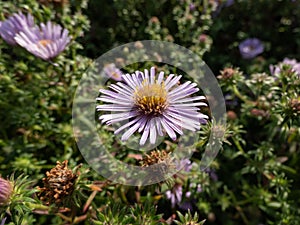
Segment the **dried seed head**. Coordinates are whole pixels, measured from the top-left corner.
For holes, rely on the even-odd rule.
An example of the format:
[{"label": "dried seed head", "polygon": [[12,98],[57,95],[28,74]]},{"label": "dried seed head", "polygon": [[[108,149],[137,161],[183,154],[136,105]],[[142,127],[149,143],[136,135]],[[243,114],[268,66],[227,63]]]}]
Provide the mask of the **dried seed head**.
[{"label": "dried seed head", "polygon": [[7,180],[0,177],[0,206],[7,205],[9,201],[13,191],[13,186],[11,182]]},{"label": "dried seed head", "polygon": [[151,151],[150,155],[146,154],[145,153],[145,157],[142,160],[141,165],[142,163],[142,167],[146,167],[159,163],[165,163],[169,161],[172,161],[170,155],[170,154],[163,150],[153,150],[155,151]]},{"label": "dried seed head", "polygon": [[153,171],[152,175],[147,178],[153,180],[154,182],[158,182],[162,180],[165,180],[165,178],[170,178],[170,174],[174,174],[176,167],[174,159],[171,157],[171,153],[167,153],[166,151],[162,150],[153,150],[155,151],[151,151],[150,155],[146,154],[145,155],[141,162],[142,167],[147,167],[152,166]]},{"label": "dried seed head", "polygon": [[56,166],[46,173],[46,178],[43,178],[44,187],[38,189],[42,192],[39,193],[40,199],[46,203],[47,204],[51,204],[55,203],[58,204],[62,203],[62,201],[71,195],[74,189],[75,179],[76,181],[77,175],[78,174],[71,172],[73,171],[67,168],[68,161],[66,160],[61,163],[59,162],[58,161]]}]

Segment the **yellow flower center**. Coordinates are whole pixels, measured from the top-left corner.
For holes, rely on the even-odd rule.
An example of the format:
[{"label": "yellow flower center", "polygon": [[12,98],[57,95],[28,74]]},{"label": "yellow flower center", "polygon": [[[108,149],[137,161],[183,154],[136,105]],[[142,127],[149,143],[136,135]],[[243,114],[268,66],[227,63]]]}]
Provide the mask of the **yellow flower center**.
[{"label": "yellow flower center", "polygon": [[140,112],[146,115],[155,115],[153,116],[161,115],[168,105],[167,98],[167,92],[165,89],[164,83],[159,84],[157,83],[152,84],[146,83],[148,84],[144,84],[139,88],[135,90],[134,97],[135,105]]},{"label": "yellow flower center", "polygon": [[38,44],[43,46],[44,47],[52,42],[53,41],[46,39],[42,39],[44,40],[40,40],[38,43]]}]

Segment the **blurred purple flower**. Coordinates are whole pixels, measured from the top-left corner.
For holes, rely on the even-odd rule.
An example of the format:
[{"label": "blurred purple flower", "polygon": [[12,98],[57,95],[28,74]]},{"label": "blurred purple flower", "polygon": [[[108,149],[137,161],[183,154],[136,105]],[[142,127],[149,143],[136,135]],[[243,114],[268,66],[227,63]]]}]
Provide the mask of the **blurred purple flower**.
[{"label": "blurred purple flower", "polygon": [[270,71],[272,75],[278,75],[281,71],[283,65],[288,65],[290,66],[292,71],[298,74],[299,78],[300,76],[300,62],[299,62],[295,59],[284,58],[284,60],[277,65],[270,65]]},{"label": "blurred purple flower", "polygon": [[228,94],[225,94],[224,99],[225,97],[225,100],[226,106],[233,107],[237,106],[238,104],[238,102],[236,98]]},{"label": "blurred purple flower", "polygon": [[175,184],[173,188],[170,190],[166,191],[166,198],[170,200],[171,201],[171,205],[173,209],[174,208],[176,204],[180,203],[182,199],[182,186],[178,184]]},{"label": "blurred purple flower", "polygon": [[110,64],[105,65],[103,71],[104,69],[105,74],[110,78],[116,81],[120,81],[122,80],[122,76],[123,74],[120,69],[118,69],[114,63],[110,63]]},{"label": "blurred purple flower", "polygon": [[20,12],[16,13],[15,13],[8,18],[7,20],[0,22],[0,35],[7,43],[12,45],[16,45],[16,42],[14,38],[16,35],[18,33],[28,27],[33,27],[34,25],[34,19],[31,14],[27,14],[27,16]]},{"label": "blurred purple flower", "polygon": [[181,159],[180,161],[176,161],[176,170],[184,170],[185,172],[189,172],[191,170],[192,166],[192,162],[188,159]]},{"label": "blurred purple flower", "polygon": [[203,191],[202,186],[203,185],[199,184],[197,186],[196,192],[197,190],[197,193],[199,193]]},{"label": "blurred purple flower", "polygon": [[0,225],[4,225],[7,218],[5,217],[1,222],[1,224]]},{"label": "blurred purple flower", "polygon": [[225,7],[228,7],[234,4],[234,0],[227,0],[224,4]]},{"label": "blurred purple flower", "polygon": [[215,11],[214,11],[212,16],[215,17],[221,12],[223,8],[228,7],[234,4],[234,0],[228,0],[224,2],[220,3],[220,1],[216,0],[214,0],[210,2],[214,5],[213,8],[215,8]]},{"label": "blurred purple flower", "polygon": [[264,51],[264,47],[262,42],[259,39],[255,38],[248,38],[239,44],[239,47],[240,53],[244,59],[251,59],[262,53]]},{"label": "blurred purple flower", "polygon": [[188,211],[188,210],[193,211],[193,201],[186,201],[182,202],[180,205],[179,203],[179,208],[183,210]]},{"label": "blurred purple flower", "polygon": [[207,104],[201,101],[206,98],[203,96],[196,96],[192,97],[191,95],[199,91],[196,83],[192,83],[188,81],[180,85],[177,85],[182,76],[170,75],[164,80],[164,72],[160,72],[157,76],[154,67],[149,70],[145,69],[144,72],[138,71],[132,74],[128,74],[121,76],[125,83],[120,82],[110,85],[110,90],[99,89],[102,95],[95,99],[104,103],[96,107],[97,111],[111,111],[99,117],[102,123],[111,124],[125,122],[125,124],[118,128],[114,133],[117,134],[123,132],[126,128],[130,128],[122,134],[121,140],[126,141],[136,132],[142,133],[140,140],[140,145],[144,145],[149,138],[151,144],[155,144],[158,136],[162,136],[167,133],[171,139],[176,140],[178,134],[183,134],[183,129],[187,129],[193,131],[200,129],[202,120],[209,118],[200,112],[199,106],[206,106]]},{"label": "blurred purple flower", "polygon": [[196,9],[196,5],[194,3],[190,3],[189,7],[190,11],[194,11]]},{"label": "blurred purple flower", "polygon": [[23,47],[28,51],[38,57],[44,60],[49,60],[55,57],[65,49],[67,45],[70,41],[70,37],[68,35],[68,30],[62,28],[61,26],[53,24],[50,21],[45,24],[42,23],[39,28],[37,26],[30,28],[26,28],[22,31],[16,35],[15,39],[18,44]]},{"label": "blurred purple flower", "polygon": [[214,169],[208,168],[203,171],[207,173],[208,173],[208,174],[213,181],[218,181],[218,177]]}]

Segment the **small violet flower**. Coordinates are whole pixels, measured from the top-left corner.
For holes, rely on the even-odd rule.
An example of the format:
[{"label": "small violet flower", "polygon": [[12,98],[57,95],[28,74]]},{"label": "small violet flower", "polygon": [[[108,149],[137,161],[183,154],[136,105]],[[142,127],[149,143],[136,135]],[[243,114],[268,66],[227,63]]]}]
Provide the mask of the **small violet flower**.
[{"label": "small violet flower", "polygon": [[295,59],[284,58],[284,60],[277,65],[270,65],[270,70],[271,74],[276,76],[277,75],[281,72],[283,64],[284,65],[288,65],[290,66],[292,71],[298,74],[299,78],[300,76],[300,62],[299,62]]},{"label": "small violet flower", "polygon": [[15,40],[18,44],[34,55],[44,60],[49,60],[55,57],[65,49],[67,45],[70,41],[70,37],[68,35],[68,30],[64,29],[60,26],[52,23],[49,21],[45,24],[41,23],[40,27],[35,26],[31,28],[27,27],[22,31],[16,35]]},{"label": "small violet flower", "polygon": [[241,56],[245,59],[251,59],[262,53],[264,51],[264,47],[262,42],[259,39],[255,38],[248,38],[239,44],[239,48]]},{"label": "small violet flower", "polygon": [[194,11],[196,9],[196,5],[194,3],[190,3],[189,7],[190,11]]},{"label": "small violet flower", "polygon": [[0,35],[8,44],[15,45],[17,44],[14,38],[16,35],[18,33],[29,27],[29,28],[34,26],[34,19],[31,14],[27,14],[27,16],[20,12],[16,13],[15,13],[8,18],[7,20],[0,22]]},{"label": "small violet flower", "polygon": [[182,190],[182,186],[178,184],[177,184],[170,190],[166,191],[166,194],[165,192],[167,199],[168,199],[172,202],[171,203],[172,208],[174,208],[176,204],[180,203],[182,199],[182,194],[183,194]]},{"label": "small violet flower", "polygon": [[192,168],[192,162],[188,159],[182,159],[178,161],[176,161],[175,165],[176,163],[176,169],[179,170],[177,171],[182,170],[186,172],[190,172],[190,171]]}]

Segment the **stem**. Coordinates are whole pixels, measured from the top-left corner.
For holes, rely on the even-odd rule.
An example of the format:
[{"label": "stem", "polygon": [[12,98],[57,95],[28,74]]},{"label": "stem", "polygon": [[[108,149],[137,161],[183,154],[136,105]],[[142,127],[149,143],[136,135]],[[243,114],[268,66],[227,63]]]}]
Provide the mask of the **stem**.
[{"label": "stem", "polygon": [[92,192],[85,204],[83,209],[83,213],[85,213],[93,200],[96,195],[98,191],[96,190]]},{"label": "stem", "polygon": [[26,205],[31,209],[33,210],[31,211],[36,210],[49,210],[49,207],[44,205],[31,203],[27,203]]},{"label": "stem", "polygon": [[72,222],[72,218],[70,218],[66,216],[61,213],[56,213],[56,215],[60,217],[64,220],[70,222]]},{"label": "stem", "polygon": [[245,152],[240,144],[240,142],[239,142],[234,138],[232,138],[233,141],[239,151],[244,155],[245,155]]},{"label": "stem", "polygon": [[233,193],[230,191],[229,193],[231,196],[233,201],[234,207],[235,205],[235,208],[241,217],[244,223],[244,224],[248,225],[249,223],[249,222],[241,207],[239,205]]},{"label": "stem", "polygon": [[233,84],[232,89],[234,93],[238,98],[246,103],[251,104],[255,104],[254,102],[249,100],[244,96],[240,93],[236,85],[234,85]]}]

